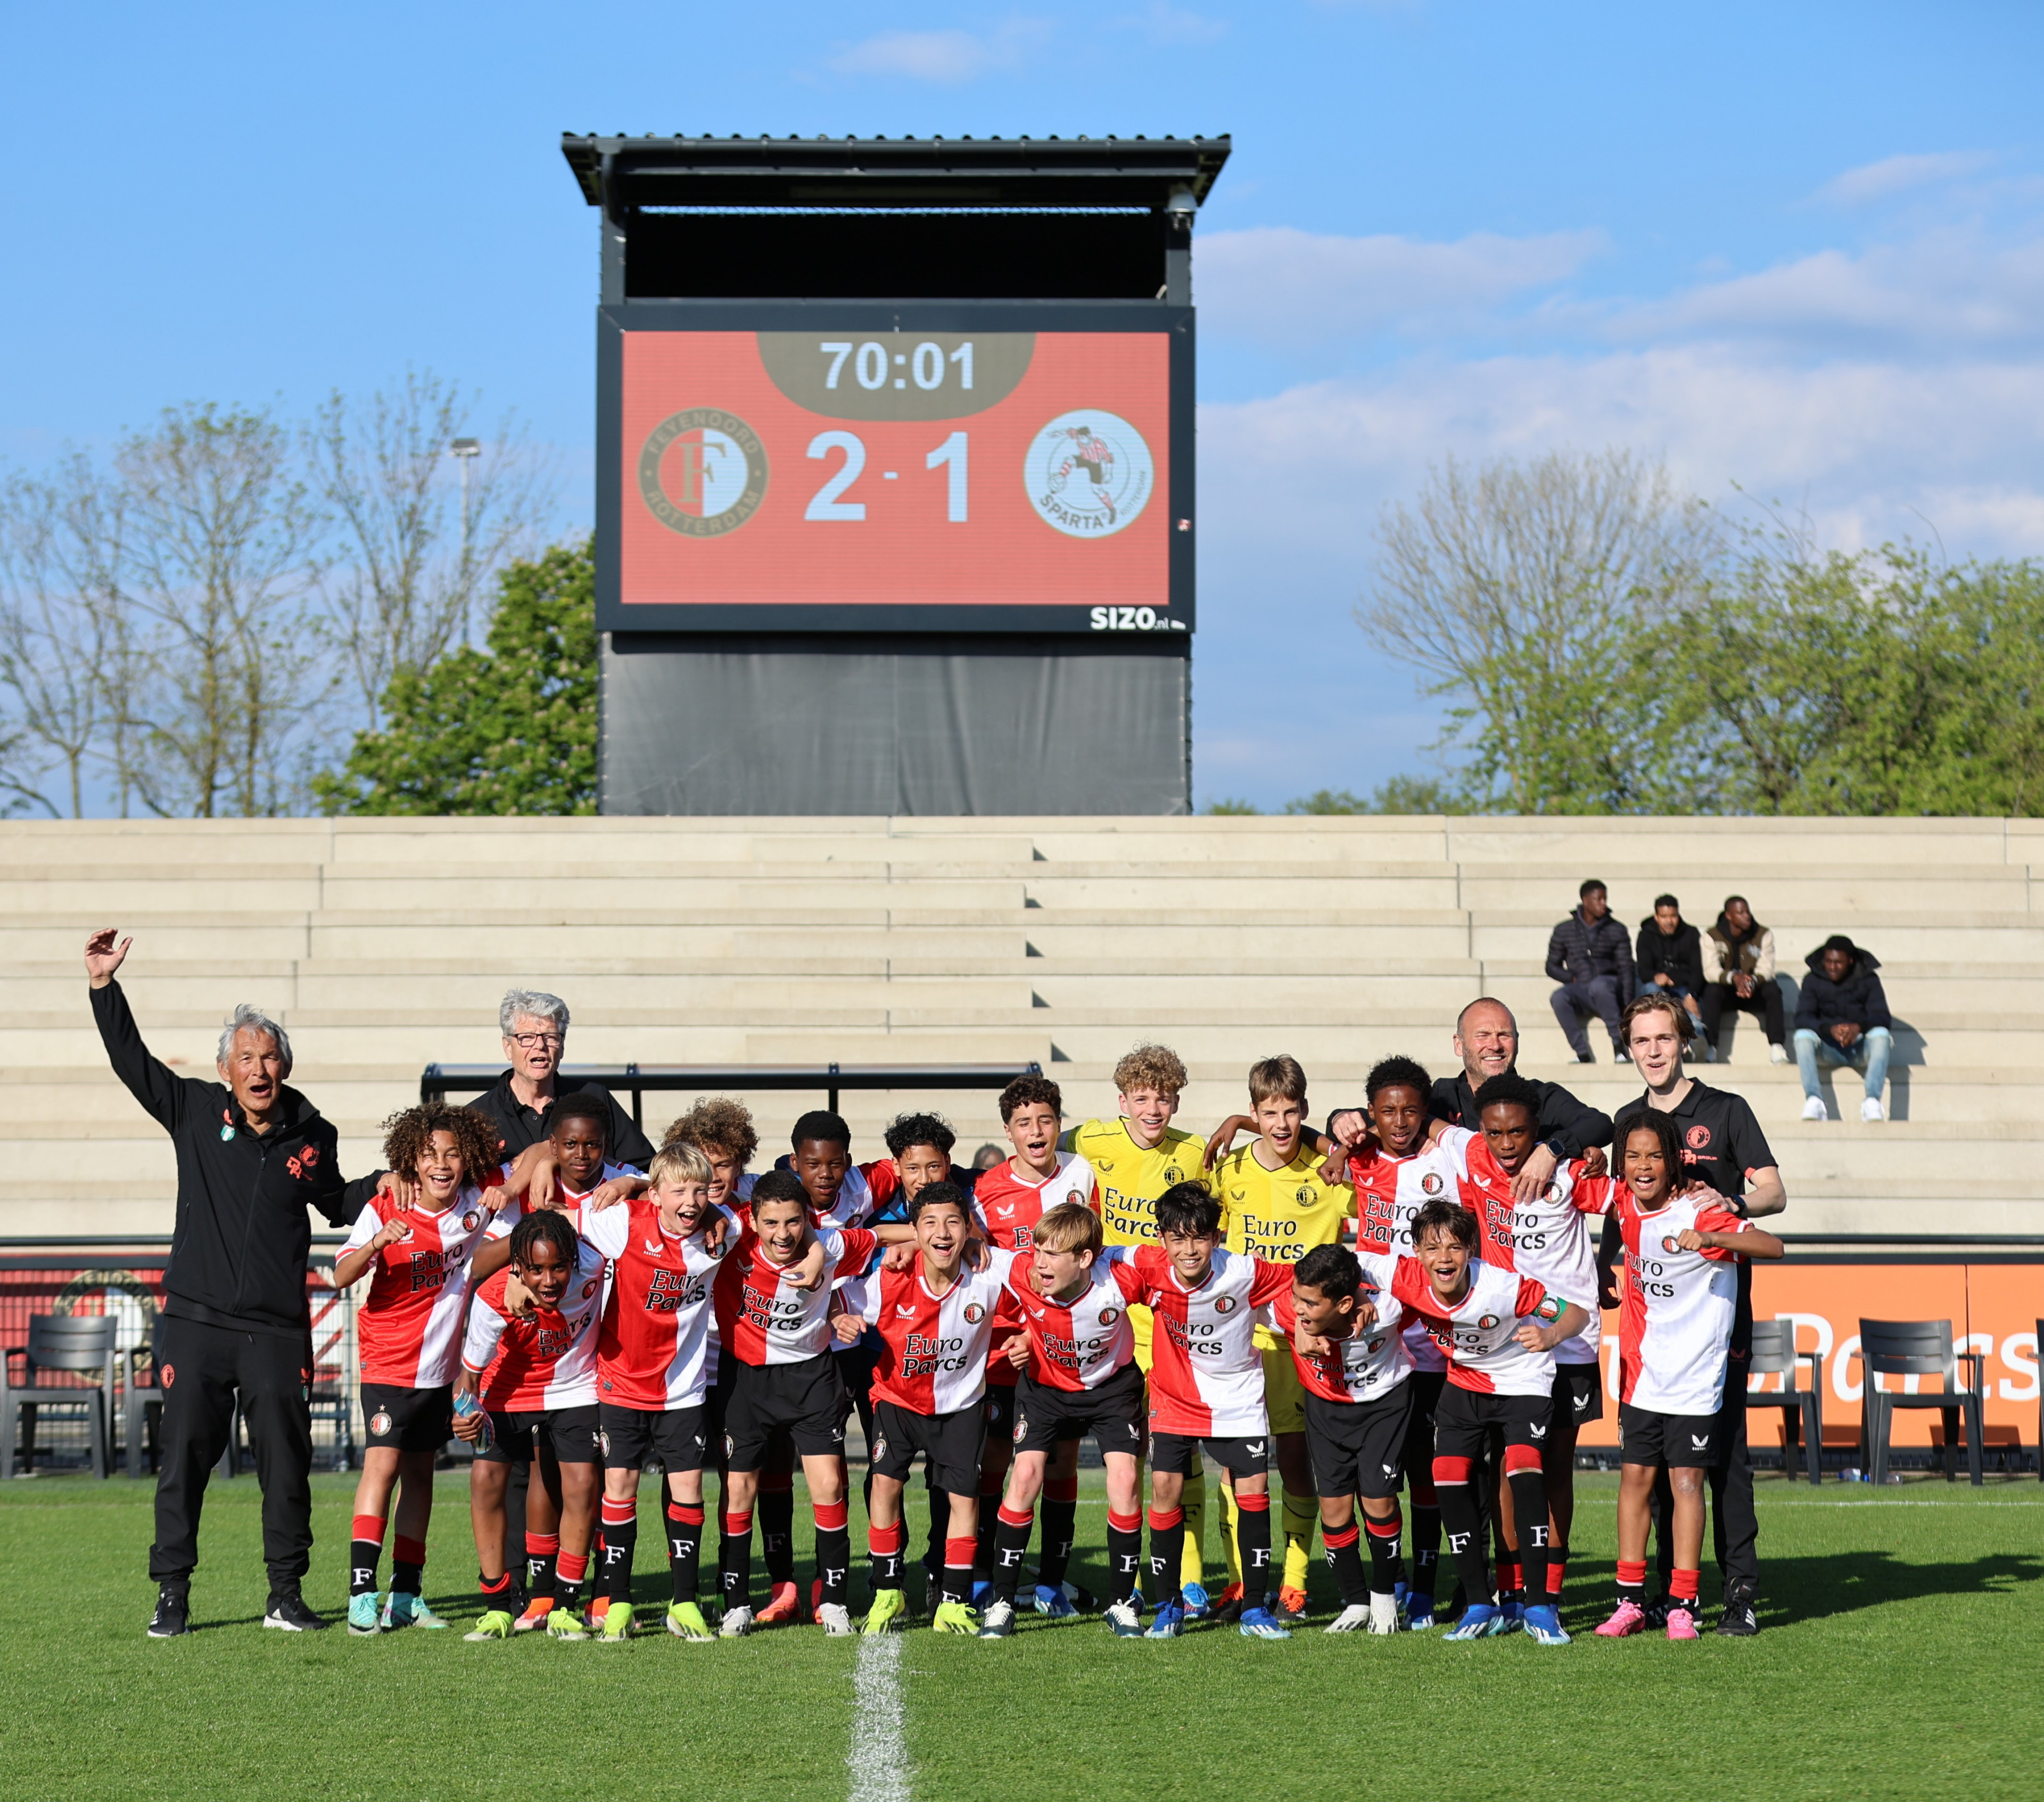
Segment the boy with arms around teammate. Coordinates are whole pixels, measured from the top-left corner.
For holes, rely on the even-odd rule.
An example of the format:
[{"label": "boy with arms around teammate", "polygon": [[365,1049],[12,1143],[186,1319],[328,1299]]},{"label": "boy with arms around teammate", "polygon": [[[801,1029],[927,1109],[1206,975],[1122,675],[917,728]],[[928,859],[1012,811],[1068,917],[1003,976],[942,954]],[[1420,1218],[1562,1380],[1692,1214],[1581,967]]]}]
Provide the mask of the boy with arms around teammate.
[{"label": "boy with arms around teammate", "polygon": [[[1342,1593],[1344,1608],[1325,1631],[1390,1635],[1399,1630],[1398,1479],[1410,1433],[1413,1390],[1401,1304],[1392,1296],[1399,1259],[1384,1251],[1355,1253],[1331,1243],[1315,1247],[1294,1266],[1292,1289],[1276,1304],[1276,1319],[1292,1336],[1292,1350],[1305,1392],[1304,1413],[1309,1454],[1321,1512],[1323,1544]],[[1367,1537],[1370,1570],[1366,1576],[1358,1539]],[[1354,1507],[1359,1497],[1366,1520],[1359,1533]]]},{"label": "boy with arms around teammate", "polygon": [[[600,1428],[594,1370],[595,1327],[602,1304],[605,1260],[560,1210],[543,1208],[521,1217],[509,1235],[509,1265],[478,1287],[469,1316],[454,1397],[456,1437],[479,1445],[487,1412],[490,1443],[477,1451],[471,1475],[471,1514],[485,1600],[494,1602],[467,1638],[483,1641],[544,1627],[551,1637],[579,1640],[587,1636],[574,1603],[587,1565],[599,1487]],[[513,1581],[506,1566],[505,1495],[513,1462],[535,1465],[542,1443],[553,1453],[552,1465],[539,1462],[527,1496],[526,1546],[534,1595],[517,1619],[501,1604],[513,1596]],[[507,1287],[516,1278],[530,1298],[521,1311],[507,1299]],[[464,1400],[479,1400],[480,1410],[466,1410]]]},{"label": "boy with arms around teammate", "polygon": [[707,1401],[713,1320],[712,1283],[723,1254],[705,1243],[713,1170],[702,1151],[676,1141],[655,1154],[648,1194],[592,1216],[587,1238],[613,1265],[613,1276],[598,1332],[597,1372],[604,1466],[601,1594],[591,1610],[605,1643],[621,1643],[632,1631],[631,1584],[637,1534],[637,1494],[640,1473],[651,1462],[663,1467],[672,1596],[664,1622],[670,1634],[699,1643],[713,1637],[696,1602],[704,1517],[702,1470],[713,1444],[721,1445],[722,1423]]},{"label": "boy with arms around teammate", "polygon": [[[1484,1255],[1488,1260],[1535,1278],[1552,1293],[1588,1297],[1596,1292],[1596,1247],[1589,1217],[1602,1211],[1603,1178],[1589,1177],[1581,1160],[1565,1161],[1533,1193],[1525,1195],[1518,1180],[1538,1147],[1539,1093],[1524,1078],[1508,1071],[1489,1078],[1475,1094],[1481,1134],[1447,1123],[1439,1127],[1439,1147],[1453,1165],[1462,1198],[1484,1224]],[[1562,1592],[1573,1520],[1575,1447],[1581,1427],[1602,1417],[1603,1394],[1599,1362],[1600,1322],[1594,1317],[1580,1334],[1556,1347],[1552,1421],[1542,1448],[1551,1528],[1546,1559],[1547,1600],[1558,1604]],[[1508,1486],[1499,1493],[1500,1521],[1508,1546],[1518,1543],[1516,1512]],[[1504,1578],[1508,1599],[1520,1589],[1514,1570]],[[1535,1604],[1544,1598],[1528,1588],[1523,1601]]]},{"label": "boy with arms around teammate", "polygon": [[[1470,1603],[1448,1638],[1473,1640],[1507,1630],[1502,1610],[1479,1599],[1493,1590],[1471,1481],[1493,1430],[1503,1433],[1504,1471],[1522,1528],[1522,1554],[1529,1594],[1544,1598],[1549,1513],[1540,1450],[1553,1419],[1554,1348],[1583,1329],[1589,1317],[1585,1308],[1478,1256],[1481,1231],[1475,1216],[1444,1197],[1424,1205],[1412,1218],[1415,1254],[1399,1261],[1391,1290],[1393,1297],[1423,1321],[1449,1358],[1449,1374],[1436,1417],[1435,1477],[1445,1526]],[[1525,1630],[1541,1645],[1568,1644],[1555,1608],[1544,1600],[1525,1610]]]},{"label": "boy with arms around teammate", "polygon": [[[814,1513],[820,1595],[816,1615],[828,1635],[845,1636],[854,1631],[844,1599],[850,1555],[843,1443],[847,1405],[843,1378],[830,1347],[831,1282],[864,1273],[874,1259],[878,1245],[870,1231],[812,1228],[809,1194],[793,1174],[774,1170],[761,1176],[752,1190],[748,1228],[718,1269],[712,1293],[728,1371],[724,1412],[728,1465],[720,1554],[724,1637],[740,1637],[754,1624],[748,1600],[752,1513],[770,1443],[785,1431],[801,1458]],[[816,1240],[824,1247],[827,1281],[816,1289],[802,1289],[790,1281]]]},{"label": "boy with arms around teammate", "polygon": [[1017,1254],[1008,1273],[1008,1289],[1023,1317],[1024,1332],[1009,1343],[1008,1354],[1021,1372],[1015,1392],[1014,1458],[997,1518],[993,1596],[982,1616],[981,1638],[1006,1638],[1014,1631],[1014,1599],[1034,1513],[1052,1450],[1091,1432],[1101,1450],[1107,1478],[1108,1548],[1113,1594],[1105,1619],[1118,1636],[1139,1635],[1142,1627],[1132,1600],[1139,1558],[1141,1519],[1137,1493],[1143,1385],[1134,1362],[1126,1308],[1143,1287],[1123,1263],[1121,1250],[1103,1254],[1099,1219],[1089,1205],[1068,1201],[1047,1210],[1032,1229],[1033,1249]]},{"label": "boy with arms around teammate", "polygon": [[914,1458],[923,1454],[933,1492],[947,1508],[947,1531],[942,1540],[941,1587],[932,1624],[942,1633],[972,1633],[977,1625],[968,1607],[976,1543],[978,1479],[986,1432],[986,1361],[996,1315],[1006,1301],[1006,1277],[1016,1254],[996,1250],[982,1272],[963,1268],[973,1225],[966,1198],[956,1185],[939,1180],[921,1185],[908,1205],[916,1245],[890,1251],[881,1272],[845,1287],[846,1301],[877,1328],[886,1348],[873,1384],[875,1422],[869,1522],[874,1600],[863,1631],[879,1635],[907,1608],[901,1580],[905,1538],[903,1491]]},{"label": "boy with arms around teammate", "polygon": [[[1258,1062],[1249,1072],[1251,1118],[1258,1135],[1246,1147],[1224,1156],[1213,1170],[1212,1188],[1223,1208],[1226,1247],[1235,1254],[1290,1264],[1317,1245],[1339,1243],[1356,1205],[1351,1189],[1322,1174],[1320,1158],[1304,1147],[1301,1133],[1307,1093],[1306,1074],[1294,1059],[1279,1055]],[[1306,1446],[1303,1387],[1283,1335],[1266,1326],[1257,1331],[1266,1373],[1266,1397],[1281,1479],[1285,1555],[1278,1608],[1294,1622],[1304,1615],[1312,1530],[1320,1514]]]},{"label": "boy with arms around teammate", "polygon": [[[1025,1075],[1009,1084],[999,1097],[998,1106],[1014,1153],[1009,1159],[980,1174],[974,1191],[976,1222],[992,1247],[1016,1251],[1032,1250],[1034,1227],[1051,1208],[1061,1205],[1092,1205],[1097,1178],[1086,1158],[1061,1147],[1062,1094],[1058,1084],[1039,1075]],[[1055,1618],[1068,1618],[1091,1600],[1064,1583],[1074,1536],[1078,1486],[1077,1438],[1056,1447],[1043,1481],[1042,1552],[1033,1601],[1037,1611]],[[989,1354],[987,1403],[989,1435],[980,1477],[979,1544],[975,1568],[992,1573],[997,1515],[1013,1439],[1017,1367],[1004,1351],[1011,1335],[997,1334]]]},{"label": "boy with arms around teammate", "polygon": [[[474,1111],[434,1101],[394,1114],[385,1124],[385,1166],[418,1190],[416,1201],[404,1206],[386,1189],[370,1198],[335,1262],[333,1286],[344,1289],[375,1272],[356,1316],[367,1447],[354,1506],[348,1626],[352,1635],[414,1626],[444,1627],[422,1599],[421,1587],[436,1458],[452,1431],[452,1389],[471,1289],[474,1258],[505,1198],[491,1183],[498,1174],[493,1125]],[[379,1614],[376,1574],[393,1489],[398,1490],[392,1589]]]},{"label": "boy with arms around teammate", "polygon": [[[1105,1248],[1158,1244],[1155,1208],[1158,1197],[1182,1181],[1204,1181],[1203,1146],[1197,1136],[1171,1125],[1190,1078],[1182,1059],[1166,1046],[1144,1043],[1123,1055],[1112,1072],[1119,1112],[1113,1119],[1091,1119],[1066,1132],[1060,1144],[1086,1159],[1096,1178],[1094,1205],[1101,1216]],[[1185,1553],[1177,1578],[1190,1618],[1201,1618],[1207,1608],[1201,1551],[1206,1504],[1204,1474],[1196,1461],[1184,1490]],[[1151,1368],[1151,1320],[1149,1309],[1138,1305],[1130,1310],[1136,1362],[1147,1377]]]},{"label": "boy with arms around teammate", "polygon": [[[1262,1360],[1254,1342],[1254,1312],[1290,1293],[1291,1266],[1236,1255],[1220,1248],[1220,1207],[1201,1182],[1185,1182],[1166,1191],[1154,1205],[1160,1244],[1136,1247],[1124,1262],[1154,1320],[1150,1389],[1151,1487],[1150,1574],[1158,1601],[1148,1637],[1178,1637],[1186,1610],[1173,1596],[1172,1580],[1182,1566],[1183,1489],[1203,1450],[1231,1473],[1239,1514],[1241,1553],[1247,1581],[1261,1597],[1270,1552],[1267,1467],[1270,1447]],[[1239,1631],[1250,1637],[1287,1638],[1289,1632],[1261,1605],[1243,1610]]]},{"label": "boy with arms around teammate", "polygon": [[[1370,1070],[1366,1085],[1370,1135],[1346,1151],[1346,1173],[1355,1195],[1358,1254],[1411,1255],[1411,1219],[1427,1201],[1455,1193],[1452,1168],[1431,1139],[1432,1079],[1412,1059],[1395,1056],[1381,1060]],[[1440,1515],[1432,1477],[1435,1415],[1447,1372],[1446,1358],[1422,1324],[1408,1318],[1403,1339],[1412,1371],[1404,1385],[1410,1397],[1408,1431],[1400,1457],[1412,1501],[1412,1581],[1404,1600],[1406,1623],[1415,1631],[1433,1626],[1440,1540]],[[1323,1543],[1327,1543],[1325,1491],[1322,1491]]]}]

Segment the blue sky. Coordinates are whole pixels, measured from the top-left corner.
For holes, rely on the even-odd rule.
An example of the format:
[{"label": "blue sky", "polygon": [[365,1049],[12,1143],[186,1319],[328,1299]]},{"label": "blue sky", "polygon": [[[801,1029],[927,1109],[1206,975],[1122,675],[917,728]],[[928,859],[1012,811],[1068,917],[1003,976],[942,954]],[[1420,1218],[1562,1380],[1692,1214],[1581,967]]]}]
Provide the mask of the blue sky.
[{"label": "blue sky", "polygon": [[1828,543],[1936,535],[1953,556],[2044,551],[2044,182],[2034,83],[2044,53],[2044,10],[2015,5],[1623,6],[1131,1],[999,6],[641,4],[625,17],[501,1],[494,5],[9,8],[1,89],[1,461],[32,467],[66,442],[100,445],[167,403],[203,398],[307,408],[331,387],[365,392],[417,365],[462,379],[557,450],[573,522],[588,517],[595,230],[557,151],[559,131],[1233,133],[1236,154],[1201,219],[1194,268],[1201,317],[1202,618],[1195,671],[1196,787],[1262,803],[1419,768],[1439,717],[1401,670],[1376,663],[1348,617],[1370,575],[1374,521],[1441,458],[1625,444],[1662,455],[1688,487],[1723,503],[1734,484],[1808,510]]}]

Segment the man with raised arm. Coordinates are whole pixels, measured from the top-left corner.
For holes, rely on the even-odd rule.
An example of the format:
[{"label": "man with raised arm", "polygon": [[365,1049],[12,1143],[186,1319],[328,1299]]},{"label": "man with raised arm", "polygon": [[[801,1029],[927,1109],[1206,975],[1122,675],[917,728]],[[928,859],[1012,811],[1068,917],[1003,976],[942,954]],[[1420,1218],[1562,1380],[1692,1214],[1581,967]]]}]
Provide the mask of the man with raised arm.
[{"label": "man with raised arm", "polygon": [[237,1392],[257,1463],[270,1591],[263,1625],[295,1632],[326,1627],[300,1593],[312,1549],[310,1471],[313,1450],[309,1397],[313,1363],[305,1279],[310,1239],[309,1207],[336,1228],[349,1223],[375,1188],[373,1178],[348,1186],[338,1169],[336,1132],[301,1093],[286,1085],[293,1062],[286,1031],[252,1004],[237,1004],[219,1039],[214,1082],[177,1075],[147,1051],[116,975],[133,943],[107,928],[90,936],[85,953],[93,1012],[114,1073],[174,1141],[179,1164],[175,1226],[156,1355],[164,1401],[150,1572],[160,1592],[148,1635],[166,1639],[189,1632],[190,1579],[198,1561],[197,1531],[207,1477],[227,1446]]}]

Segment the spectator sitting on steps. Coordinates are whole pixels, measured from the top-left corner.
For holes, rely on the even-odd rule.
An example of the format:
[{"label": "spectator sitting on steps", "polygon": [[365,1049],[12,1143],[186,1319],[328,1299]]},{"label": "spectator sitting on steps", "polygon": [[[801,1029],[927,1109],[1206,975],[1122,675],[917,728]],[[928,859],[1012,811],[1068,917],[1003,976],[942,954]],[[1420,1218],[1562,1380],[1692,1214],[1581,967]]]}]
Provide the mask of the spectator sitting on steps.
[{"label": "spectator sitting on steps", "polygon": [[1579,1062],[1596,1062],[1582,1022],[1591,1014],[1600,1018],[1610,1037],[1615,1062],[1630,1062],[1620,1035],[1620,1014],[1633,993],[1635,978],[1631,942],[1621,925],[1610,916],[1606,886],[1593,878],[1581,885],[1579,908],[1553,929],[1544,966],[1548,978],[1560,985],[1550,998],[1554,1013]]},{"label": "spectator sitting on steps", "polygon": [[1727,897],[1716,922],[1701,940],[1704,985],[1702,997],[1702,1020],[1711,1057],[1715,1059],[1723,1012],[1727,1008],[1762,1019],[1773,1064],[1786,1063],[1781,993],[1777,978],[1773,933],[1755,920],[1744,897]]},{"label": "spectator sitting on steps", "polygon": [[1700,1001],[1704,988],[1703,957],[1698,930],[1682,919],[1677,897],[1664,893],[1655,899],[1654,913],[1640,923],[1635,951],[1636,998],[1658,993],[1680,1002],[1690,1016],[1695,1040],[1703,1044],[1707,1061],[1715,1058],[1712,1042],[1704,1032]]},{"label": "spectator sitting on steps", "polygon": [[1821,1095],[1819,1055],[1830,1065],[1863,1069],[1865,1092],[1860,1116],[1866,1122],[1885,1119],[1881,1095],[1892,1050],[1891,1018],[1874,957],[1843,935],[1835,935],[1806,959],[1809,973],[1804,983],[1795,1020],[1794,1044],[1806,1100],[1802,1117],[1809,1121],[1830,1118]]}]

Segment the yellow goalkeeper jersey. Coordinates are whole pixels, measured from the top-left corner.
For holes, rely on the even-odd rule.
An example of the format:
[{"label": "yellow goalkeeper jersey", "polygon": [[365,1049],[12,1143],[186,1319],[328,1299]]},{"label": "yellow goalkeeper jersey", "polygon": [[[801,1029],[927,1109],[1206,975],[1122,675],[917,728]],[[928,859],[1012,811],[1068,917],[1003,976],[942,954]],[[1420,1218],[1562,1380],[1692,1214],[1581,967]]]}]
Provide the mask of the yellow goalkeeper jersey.
[{"label": "yellow goalkeeper jersey", "polygon": [[[1340,1242],[1345,1222],[1354,1214],[1354,1195],[1350,1185],[1324,1181],[1318,1172],[1323,1155],[1304,1147],[1279,1170],[1266,1170],[1255,1157],[1254,1141],[1219,1161],[1210,1185],[1222,1205],[1224,1244],[1231,1252],[1282,1262],[1295,1262],[1316,1246]],[[1282,1335],[1259,1324],[1254,1337],[1260,1347],[1282,1346]]]},{"label": "yellow goalkeeper jersey", "polygon": [[[1154,1205],[1159,1195],[1181,1181],[1196,1179],[1212,1188],[1201,1166],[1205,1142],[1196,1135],[1168,1128],[1155,1148],[1139,1147],[1129,1135],[1126,1119],[1093,1120],[1069,1130],[1060,1140],[1061,1147],[1085,1158],[1096,1173],[1096,1205],[1102,1217],[1104,1244],[1128,1247],[1158,1243]],[[1147,1373],[1150,1364],[1151,1310],[1138,1304],[1128,1308],[1138,1362]]]}]

